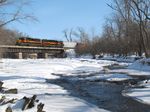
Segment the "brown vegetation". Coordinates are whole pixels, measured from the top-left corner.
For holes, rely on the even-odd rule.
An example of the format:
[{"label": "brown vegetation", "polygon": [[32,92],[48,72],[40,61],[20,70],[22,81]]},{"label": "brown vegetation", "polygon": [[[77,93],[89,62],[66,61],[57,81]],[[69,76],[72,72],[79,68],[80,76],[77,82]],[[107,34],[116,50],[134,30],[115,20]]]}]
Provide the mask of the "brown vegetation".
[{"label": "brown vegetation", "polygon": [[18,32],[6,29],[2,27],[0,29],[0,45],[15,45],[16,39],[17,38],[21,35],[18,33]]}]

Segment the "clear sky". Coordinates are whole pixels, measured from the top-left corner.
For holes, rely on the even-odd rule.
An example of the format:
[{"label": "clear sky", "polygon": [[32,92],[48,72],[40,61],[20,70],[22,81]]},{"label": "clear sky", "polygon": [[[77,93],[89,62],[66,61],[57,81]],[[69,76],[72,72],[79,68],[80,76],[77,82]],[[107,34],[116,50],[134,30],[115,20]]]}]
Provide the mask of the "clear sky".
[{"label": "clear sky", "polygon": [[95,29],[96,33],[101,33],[103,24],[104,24],[105,20],[106,17],[110,15],[111,9],[105,4],[109,2],[108,0],[34,0],[32,4],[33,5],[28,7],[31,9],[29,10],[33,12],[35,17],[37,17],[37,18],[39,22],[29,22],[26,24],[14,23],[8,26],[11,28],[18,30],[35,38],[43,38],[52,39],[65,40],[65,39],[62,32],[64,29],[68,29],[72,28],[75,29],[78,27],[83,27],[86,31],[90,31],[91,29]]}]

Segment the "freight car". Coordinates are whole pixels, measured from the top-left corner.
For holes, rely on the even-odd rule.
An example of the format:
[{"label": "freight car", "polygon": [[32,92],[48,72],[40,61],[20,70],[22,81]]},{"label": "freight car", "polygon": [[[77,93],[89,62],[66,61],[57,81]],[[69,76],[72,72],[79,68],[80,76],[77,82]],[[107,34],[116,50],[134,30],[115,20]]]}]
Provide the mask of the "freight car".
[{"label": "freight car", "polygon": [[57,47],[62,48],[64,45],[62,41],[53,40],[41,39],[43,40],[34,38],[23,37],[21,37],[16,40],[16,45],[23,46],[29,46],[44,47]]}]

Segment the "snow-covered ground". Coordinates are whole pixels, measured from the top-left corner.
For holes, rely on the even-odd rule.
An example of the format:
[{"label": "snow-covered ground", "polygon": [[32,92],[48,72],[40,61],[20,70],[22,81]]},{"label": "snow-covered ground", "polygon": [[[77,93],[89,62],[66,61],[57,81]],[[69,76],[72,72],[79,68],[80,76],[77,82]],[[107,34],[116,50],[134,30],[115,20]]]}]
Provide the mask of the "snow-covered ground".
[{"label": "snow-covered ground", "polygon": [[[38,99],[43,103],[45,104],[44,109],[47,112],[106,112],[108,111],[99,108],[85,101],[75,97],[69,95],[69,92],[57,85],[52,84],[48,83],[45,82],[45,79],[55,79],[60,77],[58,76],[54,76],[53,73],[58,74],[56,73],[66,74],[70,75],[69,74],[77,72],[97,72],[103,70],[102,66],[107,65],[112,63],[114,62],[108,61],[103,61],[99,62],[92,60],[88,61],[76,59],[51,59],[43,60],[45,59],[37,60],[22,60],[2,59],[0,65],[0,80],[4,82],[4,83],[3,87],[8,88],[17,88],[18,90],[18,94],[5,94],[6,98],[10,99],[13,98],[21,99],[25,96],[30,97],[36,94]],[[0,106],[0,112],[5,112],[6,107],[8,106],[12,107],[13,111],[14,112],[21,112],[21,108],[22,102],[23,101],[19,100],[14,104],[9,104],[2,106]],[[24,111],[26,112],[36,112],[36,108],[31,109]]]},{"label": "snow-covered ground", "polygon": [[115,73],[113,74],[97,74],[93,76],[92,75],[88,76],[85,78],[73,78],[73,80],[84,80],[93,81],[98,80],[111,82],[112,81],[116,81],[116,82],[128,80],[133,78],[125,74],[119,74]]},{"label": "snow-covered ground", "polygon": [[113,70],[110,72],[115,72],[119,73],[117,72],[123,73],[130,74],[128,75],[142,76],[150,76],[150,58],[148,59],[143,59],[135,61],[133,64],[129,64],[129,66],[125,69],[121,69]]},{"label": "snow-covered ground", "polygon": [[119,62],[123,62],[132,63],[138,59],[141,57],[133,56],[135,55],[131,56],[127,56],[129,57],[123,56],[125,57],[117,56],[112,57],[114,56],[106,56],[108,55],[104,56],[104,57],[100,59],[109,60],[114,60]]},{"label": "snow-covered ground", "polygon": [[143,86],[143,88],[135,88],[128,91],[130,92],[124,93],[124,96],[127,96],[132,97],[136,100],[143,103],[148,104],[150,105],[150,81],[149,81],[145,80],[147,81],[142,81],[141,84],[138,85]]},{"label": "snow-covered ground", "polygon": [[[134,98],[136,100],[140,102],[145,103],[150,105],[150,81],[149,79],[144,81],[143,81],[139,83],[139,86],[141,86],[144,88],[137,88],[129,89],[129,92],[124,94],[125,96],[129,96]],[[150,59],[143,59],[139,60],[134,63],[128,67],[128,69],[123,70],[119,70],[119,72],[125,72],[130,75],[139,76],[145,76],[150,78]]]},{"label": "snow-covered ground", "polygon": [[[142,71],[150,72],[150,58],[146,59],[142,59],[137,61],[128,67],[129,69],[133,69],[137,70]],[[150,74],[149,73],[149,75],[150,75]]]},{"label": "snow-covered ground", "polygon": [[[150,58],[146,59],[142,59],[135,61],[135,57],[121,58],[116,59],[116,58],[105,57],[104,59],[112,60],[116,60],[121,65],[130,65],[125,69],[119,69],[109,70],[110,74],[102,74],[99,76],[95,76],[87,78],[85,78],[89,80],[104,79],[110,81],[120,81],[127,80],[133,78],[130,76],[142,76],[149,77],[150,79]],[[134,86],[133,90],[131,87],[127,93],[123,93],[123,95],[134,98],[136,100],[143,103],[150,104],[150,80],[146,80],[141,82],[140,82],[139,86],[143,86],[145,88],[135,88]],[[123,63],[121,62],[135,62],[133,63]],[[112,72],[113,74],[110,73]],[[129,75],[126,75],[127,74]]]},{"label": "snow-covered ground", "polygon": [[[25,96],[30,97],[36,94],[38,99],[43,103],[45,104],[43,109],[47,112],[107,112],[107,110],[101,109],[96,106],[76,97],[70,96],[70,93],[62,87],[53,84],[47,83],[46,84],[45,79],[55,79],[60,78],[60,76],[54,74],[61,74],[69,76],[86,75],[88,75],[83,79],[81,77],[81,80],[89,80],[101,79],[109,81],[120,81],[125,80],[133,78],[129,76],[126,74],[133,75],[150,75],[150,68],[149,63],[148,63],[141,61],[146,64],[142,65],[141,66],[141,62],[136,62],[128,67],[127,69],[111,70],[112,73],[104,74],[102,74],[103,68],[103,66],[105,66],[117,63],[123,65],[127,63],[123,63],[112,61],[101,60],[87,59],[71,59],[67,58],[65,59],[38,59],[32,60],[34,59],[21,60],[5,59],[0,60],[0,80],[4,82],[4,83],[3,87],[10,88],[17,88],[18,90],[18,94],[6,94],[5,93],[6,98],[15,98],[20,99],[24,97]],[[133,89],[132,88],[130,92],[125,94],[125,95],[133,97],[143,102],[148,103],[150,104],[150,84],[149,80],[146,84],[145,82],[141,83],[147,88]],[[11,104],[0,106],[0,112],[5,112],[5,110],[7,106],[11,106],[13,110],[13,112],[21,112],[20,106],[22,105],[21,100],[18,100],[15,104]],[[33,108],[33,109],[26,110],[25,112],[35,112],[37,108]],[[92,73],[98,74],[93,76],[88,76]],[[0,94],[1,96],[5,94],[1,94]],[[142,69],[140,68],[143,67]]]}]

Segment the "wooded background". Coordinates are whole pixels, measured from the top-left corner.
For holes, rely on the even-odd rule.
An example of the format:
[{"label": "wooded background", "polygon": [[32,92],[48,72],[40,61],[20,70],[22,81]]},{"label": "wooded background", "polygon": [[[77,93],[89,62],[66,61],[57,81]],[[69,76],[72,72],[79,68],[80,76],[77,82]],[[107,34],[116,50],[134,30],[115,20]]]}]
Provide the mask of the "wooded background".
[{"label": "wooded background", "polygon": [[[135,54],[141,57],[144,53],[146,57],[150,57],[150,0],[111,0],[111,3],[106,4],[112,9],[112,14],[108,15],[104,24],[103,29],[102,35],[95,35],[94,30],[91,30],[91,32],[86,32],[84,28],[80,27],[73,29],[74,28],[64,30],[63,33],[67,41],[74,41],[78,42],[78,47],[77,45],[76,51],[78,55],[87,54],[92,54],[93,56],[97,54],[109,54],[113,55],[126,56],[134,54]],[[10,30],[6,27],[7,25],[12,23],[13,22],[23,22],[27,20],[29,21],[37,19],[29,14],[24,13],[24,7],[29,5],[29,1],[28,3],[27,0],[0,0],[0,44],[14,45],[15,43],[15,39],[22,35],[23,34],[16,31]],[[8,8],[10,7],[14,7],[16,9],[12,11],[14,12],[7,12],[7,10],[3,10]]]}]

